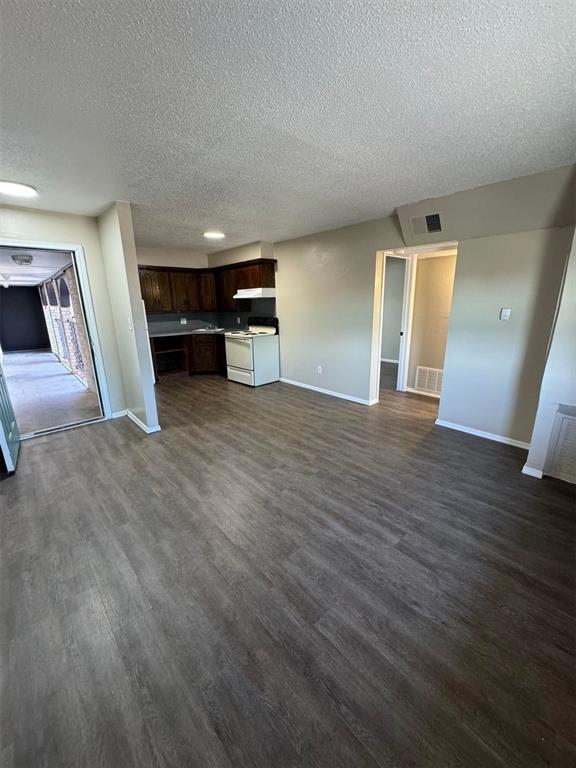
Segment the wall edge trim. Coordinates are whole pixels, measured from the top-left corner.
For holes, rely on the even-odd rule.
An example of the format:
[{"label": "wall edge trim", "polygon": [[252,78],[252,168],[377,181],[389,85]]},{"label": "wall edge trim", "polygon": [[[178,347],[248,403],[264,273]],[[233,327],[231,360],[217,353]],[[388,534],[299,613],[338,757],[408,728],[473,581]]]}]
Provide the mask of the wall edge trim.
[{"label": "wall edge trim", "polygon": [[368,401],[370,400],[359,398],[334,391],[322,388],[281,377],[279,380],[283,383],[310,390],[323,394],[352,402],[364,405],[370,405],[375,404],[379,400]]},{"label": "wall edge trim", "polygon": [[534,467],[525,464],[522,469],[522,473],[529,476],[539,479],[543,479],[543,471]]},{"label": "wall edge trim", "polygon": [[528,443],[504,436],[484,431],[458,424],[446,421],[436,418],[435,425],[466,433],[471,435],[517,447],[528,450],[530,446]]},{"label": "wall edge trim", "polygon": [[132,411],[128,410],[127,409],[126,414],[137,426],[139,426],[145,433],[150,434],[161,431],[160,425],[153,427],[149,427],[142,422]]}]

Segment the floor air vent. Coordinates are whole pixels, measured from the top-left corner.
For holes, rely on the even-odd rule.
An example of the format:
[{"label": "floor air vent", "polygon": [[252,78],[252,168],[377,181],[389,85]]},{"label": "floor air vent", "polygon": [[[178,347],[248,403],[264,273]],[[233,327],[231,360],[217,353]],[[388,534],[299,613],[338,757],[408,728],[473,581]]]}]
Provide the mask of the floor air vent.
[{"label": "floor air vent", "polygon": [[431,394],[440,396],[442,385],[443,375],[443,371],[444,370],[421,366],[417,366],[416,371],[415,389]]}]

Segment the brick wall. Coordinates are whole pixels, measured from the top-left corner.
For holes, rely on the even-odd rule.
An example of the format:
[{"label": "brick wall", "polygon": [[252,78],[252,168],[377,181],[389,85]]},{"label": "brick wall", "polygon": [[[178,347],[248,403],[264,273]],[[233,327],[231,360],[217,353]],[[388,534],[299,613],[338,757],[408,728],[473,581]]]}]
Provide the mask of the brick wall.
[{"label": "brick wall", "polygon": [[74,374],[91,390],[97,389],[90,345],[82,311],[80,296],[73,267],[69,267],[59,278],[48,281],[40,287],[43,306],[52,351],[67,368]]}]

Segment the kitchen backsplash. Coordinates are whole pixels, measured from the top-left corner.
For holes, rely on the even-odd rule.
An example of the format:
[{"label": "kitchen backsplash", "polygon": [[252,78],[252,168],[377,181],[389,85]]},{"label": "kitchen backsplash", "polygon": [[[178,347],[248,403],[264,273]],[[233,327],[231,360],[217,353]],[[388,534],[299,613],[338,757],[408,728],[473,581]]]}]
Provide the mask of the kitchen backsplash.
[{"label": "kitchen backsplash", "polygon": [[246,328],[248,324],[248,318],[252,316],[265,317],[276,317],[275,299],[260,299],[252,302],[252,307],[251,311],[227,312],[190,312],[151,314],[147,315],[149,329],[162,330],[167,331],[181,329],[180,318],[187,318],[186,326],[191,329],[203,328],[209,325],[226,328]]}]

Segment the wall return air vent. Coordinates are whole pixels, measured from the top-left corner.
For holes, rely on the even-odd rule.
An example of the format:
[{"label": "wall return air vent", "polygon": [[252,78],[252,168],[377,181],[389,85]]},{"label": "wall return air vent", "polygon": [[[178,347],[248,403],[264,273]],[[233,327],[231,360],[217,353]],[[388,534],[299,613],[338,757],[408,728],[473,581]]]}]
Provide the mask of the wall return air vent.
[{"label": "wall return air vent", "polygon": [[410,220],[413,233],[415,235],[433,234],[442,232],[442,223],[439,213],[426,214],[428,215],[410,217]]},{"label": "wall return air vent", "polygon": [[443,378],[443,371],[444,370],[421,366],[417,366],[416,371],[415,389],[431,395],[440,396]]}]

